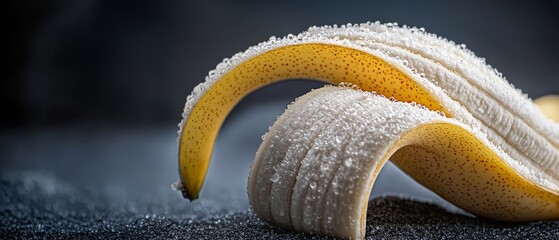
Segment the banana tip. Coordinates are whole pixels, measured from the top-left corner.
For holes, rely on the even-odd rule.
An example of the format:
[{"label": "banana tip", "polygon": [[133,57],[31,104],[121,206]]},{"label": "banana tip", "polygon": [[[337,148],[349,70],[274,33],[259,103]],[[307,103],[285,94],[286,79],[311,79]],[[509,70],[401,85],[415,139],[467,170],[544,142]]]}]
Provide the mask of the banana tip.
[{"label": "banana tip", "polygon": [[181,192],[182,196],[186,199],[187,199],[191,202],[197,199],[199,197],[191,195],[190,193],[185,187]]},{"label": "banana tip", "polygon": [[195,201],[198,197],[191,194],[189,190],[184,186],[180,180],[178,180],[178,181],[172,184],[171,187],[173,190],[181,192],[182,196],[186,199],[188,199],[191,203],[194,199]]}]

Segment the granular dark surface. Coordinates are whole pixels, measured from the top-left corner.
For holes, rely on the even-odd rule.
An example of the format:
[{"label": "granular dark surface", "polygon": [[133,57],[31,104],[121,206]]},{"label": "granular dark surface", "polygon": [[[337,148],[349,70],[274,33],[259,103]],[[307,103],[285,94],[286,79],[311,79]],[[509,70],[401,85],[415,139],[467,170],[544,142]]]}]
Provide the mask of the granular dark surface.
[{"label": "granular dark surface", "polygon": [[[179,193],[171,190],[170,185],[178,179],[176,130],[175,126],[153,127],[105,126],[91,127],[75,126],[5,131],[0,136],[0,239],[224,239],[321,239],[325,237],[298,233],[273,226],[261,221],[250,211],[246,191],[248,171],[262,135],[285,107],[286,102],[264,104],[230,119],[221,131],[214,150],[212,161],[200,199],[189,203]],[[389,163],[384,167],[374,185],[368,210],[366,237],[372,239],[559,239],[559,221],[521,224],[504,224],[472,218],[415,182]]]},{"label": "granular dark surface", "polygon": [[[86,239],[120,239],[124,238],[139,239],[327,239],[329,238],[298,233],[272,226],[260,220],[250,210],[232,211],[222,210],[214,211],[208,210],[212,206],[194,205],[168,205],[151,199],[135,200],[127,204],[109,195],[73,187],[50,176],[38,173],[27,173],[23,174],[5,174],[1,177],[0,188],[0,239],[61,238]],[[522,224],[508,224],[491,222],[449,212],[438,205],[394,197],[381,197],[370,200],[367,218],[366,238],[371,239],[551,239],[559,239],[559,221],[541,222]]]}]

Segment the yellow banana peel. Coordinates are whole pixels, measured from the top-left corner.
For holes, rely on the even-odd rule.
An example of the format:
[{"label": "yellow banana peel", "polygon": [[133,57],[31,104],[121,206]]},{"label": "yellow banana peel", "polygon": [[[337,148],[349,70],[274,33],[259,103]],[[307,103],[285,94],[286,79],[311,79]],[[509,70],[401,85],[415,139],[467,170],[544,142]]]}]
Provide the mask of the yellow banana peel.
[{"label": "yellow banana peel", "polygon": [[542,113],[550,119],[555,121],[555,122],[559,123],[559,95],[547,95],[549,96],[544,96],[537,99],[534,102],[542,112]]},{"label": "yellow banana peel", "polygon": [[559,105],[557,98],[543,98],[535,104],[506,81],[501,74],[464,47],[419,29],[375,22],[356,25],[313,27],[303,33],[267,41],[225,60],[188,96],[179,130],[179,167],[180,179],[176,187],[190,200],[198,198],[208,169],[215,139],[224,120],[233,107],[245,96],[258,88],[275,82],[292,79],[312,79],[336,85],[313,91],[295,101],[270,129],[258,151],[251,169],[248,185],[249,200],[255,213],[267,221],[293,230],[350,238],[363,238],[367,204],[370,190],[379,171],[389,159],[410,176],[448,201],[478,216],[503,221],[527,221],[559,219],[559,126],[556,122]]}]

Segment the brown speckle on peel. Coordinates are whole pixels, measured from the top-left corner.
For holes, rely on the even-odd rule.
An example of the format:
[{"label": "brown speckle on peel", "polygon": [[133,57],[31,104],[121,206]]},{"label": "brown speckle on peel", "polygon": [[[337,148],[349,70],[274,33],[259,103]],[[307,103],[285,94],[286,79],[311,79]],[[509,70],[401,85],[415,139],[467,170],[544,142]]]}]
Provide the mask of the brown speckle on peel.
[{"label": "brown speckle on peel", "polygon": [[395,164],[419,182],[454,204],[479,216],[508,221],[520,221],[550,219],[557,217],[558,197],[541,189],[522,178],[499,159],[489,148],[485,146],[473,135],[456,126],[449,124],[432,124],[415,129],[403,138],[406,146],[397,151],[391,158]]}]

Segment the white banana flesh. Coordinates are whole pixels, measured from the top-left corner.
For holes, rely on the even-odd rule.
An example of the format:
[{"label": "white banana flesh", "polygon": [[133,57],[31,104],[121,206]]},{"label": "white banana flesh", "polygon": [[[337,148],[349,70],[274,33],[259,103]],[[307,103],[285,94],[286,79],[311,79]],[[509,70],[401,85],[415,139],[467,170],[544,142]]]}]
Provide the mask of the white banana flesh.
[{"label": "white banana flesh", "polygon": [[359,239],[363,234],[365,218],[363,208],[367,203],[375,173],[378,173],[393,151],[393,147],[401,134],[414,127],[432,122],[450,122],[459,124],[436,113],[407,103],[395,102],[380,96],[348,88],[326,87],[305,95],[290,106],[267,133],[264,141],[258,151],[249,176],[248,193],[253,210],[268,221],[300,231],[337,236],[349,236]]},{"label": "white banana flesh", "polygon": [[[390,156],[401,154],[420,154],[417,150],[408,150],[419,145],[420,141],[408,139],[407,135],[422,128],[440,128],[442,124],[455,127],[467,132],[505,159],[509,157],[490,143],[484,134],[454,119],[446,117],[416,104],[392,101],[382,96],[345,87],[326,87],[307,94],[293,103],[270,129],[258,151],[249,176],[248,189],[249,197],[253,210],[267,221],[298,231],[322,234],[357,239],[364,238],[366,211],[369,193],[377,175]],[[518,202],[518,208],[527,208],[543,217],[545,210],[552,210],[557,207],[557,202],[536,205],[530,201]],[[473,196],[467,201],[489,203],[491,198],[517,196],[500,192],[493,192],[493,196]],[[446,149],[448,155],[443,157],[441,152],[437,153],[447,161],[460,161],[451,157],[459,150],[471,151],[476,149],[460,146],[456,146]],[[458,137],[453,140],[451,135],[444,141],[451,145],[463,145],[467,141]],[[426,169],[422,169],[428,177],[437,178],[437,173]],[[438,192],[444,196],[449,193]],[[511,216],[518,213],[508,212]]]}]

